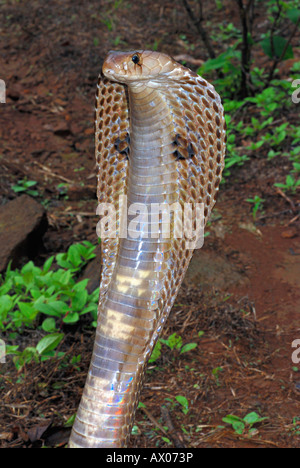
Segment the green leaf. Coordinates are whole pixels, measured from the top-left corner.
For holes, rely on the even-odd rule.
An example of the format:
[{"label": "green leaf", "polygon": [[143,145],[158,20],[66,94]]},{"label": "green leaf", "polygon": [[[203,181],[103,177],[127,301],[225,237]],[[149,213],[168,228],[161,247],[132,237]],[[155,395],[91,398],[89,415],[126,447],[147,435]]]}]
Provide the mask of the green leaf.
[{"label": "green leaf", "polygon": [[222,421],[231,425],[237,434],[242,434],[245,428],[245,424],[242,419],[234,415],[227,415],[226,417],[222,418]]},{"label": "green leaf", "polygon": [[67,257],[70,262],[76,267],[78,267],[82,262],[80,252],[79,253],[80,248],[78,248],[78,245],[71,245],[68,251]]},{"label": "green leaf", "polygon": [[48,258],[44,264],[43,268],[43,272],[44,274],[48,273],[52,265],[54,260],[54,256],[51,256],[49,259]]},{"label": "green leaf", "polygon": [[61,286],[62,285],[65,286],[69,286],[72,276],[72,270],[71,272],[72,267],[71,265],[70,269],[65,270],[60,270],[56,271],[53,275],[53,280],[59,282]]},{"label": "green leaf", "polygon": [[37,183],[36,181],[26,181],[24,184],[25,187],[27,188],[35,186]]},{"label": "green leaf", "polygon": [[252,412],[248,414],[242,419],[248,424],[252,424],[252,425],[266,418],[261,418],[256,412]]},{"label": "green leaf", "polygon": [[76,284],[73,288],[76,292],[83,291],[85,290],[88,284],[89,280],[90,279],[85,279],[81,281],[80,281],[77,283]]},{"label": "green leaf", "polygon": [[241,422],[243,421],[240,417],[233,415],[227,415],[226,417],[222,418],[223,423],[224,422],[232,425],[232,424],[237,422]]},{"label": "green leaf", "polygon": [[57,254],[55,258],[57,263],[60,267],[65,268],[67,269],[72,267],[71,263],[68,261],[67,260],[67,254],[65,253],[59,253],[61,254]]},{"label": "green leaf", "polygon": [[89,296],[89,301],[92,302],[98,303],[99,297],[99,287],[95,289]]},{"label": "green leaf", "polygon": [[70,417],[65,423],[64,426],[67,427],[72,427],[74,423],[76,417],[76,413]]},{"label": "green leaf", "polygon": [[20,347],[16,345],[13,346],[11,345],[7,345],[5,351],[6,356],[11,355],[18,355],[19,353],[18,349]]},{"label": "green leaf", "polygon": [[170,439],[166,437],[162,436],[162,440],[166,443],[168,443],[170,446],[171,443]]},{"label": "green leaf", "polygon": [[72,299],[72,303],[71,307],[72,311],[81,312],[86,304],[88,296],[88,294],[87,290],[82,290],[84,291],[79,291]]},{"label": "green leaf", "polygon": [[71,312],[67,314],[66,317],[63,318],[63,322],[68,324],[72,324],[78,322],[79,320],[79,314],[76,312]]},{"label": "green leaf", "polygon": [[180,353],[181,354],[182,354],[191,350],[197,347],[197,343],[189,343],[185,345],[181,348]]},{"label": "green leaf", "polygon": [[182,410],[186,415],[189,410],[189,406],[187,398],[181,395],[179,395],[175,397],[176,401],[181,404],[182,408]]},{"label": "green leaf", "polygon": [[44,320],[42,324],[42,329],[46,332],[50,333],[55,331],[56,329],[56,323],[54,318],[48,318]]},{"label": "green leaf", "polygon": [[23,276],[24,285],[28,287],[28,288],[34,284],[35,277],[33,272],[31,271],[27,271]]},{"label": "green leaf", "polygon": [[[260,42],[260,44],[265,54],[271,58],[280,58],[285,48],[287,43],[286,39],[280,36],[273,36],[273,48],[274,50],[272,52],[272,47],[271,38],[269,37],[265,38],[264,40]],[[282,59],[282,60],[286,60],[294,57],[293,50],[290,44],[289,44],[285,53]],[[274,55],[273,57],[273,53],[274,51]]]},{"label": "green leaf", "polygon": [[160,341],[158,341],[155,346],[152,352],[151,356],[149,360],[149,363],[155,362],[161,355],[161,348],[162,346]]},{"label": "green leaf", "polygon": [[300,10],[298,9],[291,9],[287,11],[287,17],[295,24],[296,24],[300,16]]},{"label": "green leaf", "polygon": [[35,305],[31,303],[19,302],[18,305],[21,312],[26,322],[29,323],[34,321],[38,312],[35,308],[34,306]]},{"label": "green leaf", "polygon": [[64,336],[64,334],[60,333],[53,333],[42,338],[39,342],[36,347],[37,352],[41,355],[47,353],[52,350],[55,349],[62,340]]},{"label": "green leaf", "polygon": [[287,175],[286,178],[286,184],[287,188],[289,188],[293,187],[294,183],[294,180],[292,176],[291,175]]},{"label": "green leaf", "polygon": [[37,310],[47,315],[51,315],[56,317],[60,317],[65,315],[69,310],[69,306],[65,303],[61,301],[56,301],[47,304],[43,304],[35,303],[35,308],[36,306]]},{"label": "green leaf", "polygon": [[182,339],[175,331],[175,333],[169,336],[165,343],[166,345],[170,347],[170,349],[180,349],[182,346]]},{"label": "green leaf", "polygon": [[36,275],[41,273],[41,269],[35,266],[33,262],[31,261],[30,261],[21,269],[21,273],[24,275],[26,273],[30,272],[36,274]]},{"label": "green leaf", "polygon": [[236,422],[232,424],[232,426],[236,433],[241,435],[244,431],[245,427],[244,423],[240,422]]},{"label": "green leaf", "polygon": [[98,308],[97,304],[88,304],[88,306],[81,311],[80,312],[80,316],[85,314],[90,313],[94,316],[95,320],[97,317],[97,312]]},{"label": "green leaf", "polygon": [[0,318],[6,318],[7,313],[13,308],[13,301],[11,296],[7,295],[4,295],[0,297]]}]

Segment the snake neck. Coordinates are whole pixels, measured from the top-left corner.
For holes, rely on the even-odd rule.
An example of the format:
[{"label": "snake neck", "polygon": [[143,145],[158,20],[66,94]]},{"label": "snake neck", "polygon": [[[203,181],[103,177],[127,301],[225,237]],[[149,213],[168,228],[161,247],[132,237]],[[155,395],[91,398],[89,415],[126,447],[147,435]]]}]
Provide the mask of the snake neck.
[{"label": "snake neck", "polygon": [[[163,205],[172,205],[178,200],[178,191],[173,142],[173,125],[169,109],[164,97],[158,90],[144,86],[133,89],[129,88],[130,114],[130,147],[127,192],[127,209],[123,215],[127,217],[127,236],[120,240],[115,266],[105,299],[100,307],[102,331],[110,324],[105,333],[113,332],[118,341],[127,342],[128,353],[134,346],[135,352],[139,354],[138,362],[142,364],[145,357],[145,352],[152,337],[152,333],[155,328],[161,308],[161,295],[167,272],[170,268],[167,264],[171,247],[171,239],[167,236],[164,224],[165,218],[160,217],[159,212]],[[170,235],[172,231],[172,226],[168,226]]]},{"label": "snake neck", "polygon": [[[141,200],[146,203],[170,203],[175,200],[174,193],[177,188],[174,183],[176,180],[176,173],[173,142],[174,140],[174,128],[168,104],[163,94],[156,89],[145,86],[129,88],[130,114],[130,141],[128,199],[133,202]],[[141,184],[137,190],[137,183]]]}]

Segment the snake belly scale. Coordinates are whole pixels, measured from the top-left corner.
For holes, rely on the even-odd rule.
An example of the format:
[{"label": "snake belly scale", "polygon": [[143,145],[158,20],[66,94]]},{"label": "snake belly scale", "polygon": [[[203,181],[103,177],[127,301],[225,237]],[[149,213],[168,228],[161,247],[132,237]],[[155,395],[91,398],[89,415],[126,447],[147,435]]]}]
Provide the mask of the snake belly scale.
[{"label": "snake belly scale", "polygon": [[[138,50],[131,52],[110,52],[105,60],[97,88],[95,130],[96,158],[98,169],[98,202],[111,205],[114,210],[110,220],[114,222],[116,236],[102,238],[102,270],[97,328],[92,358],[84,390],[69,442],[69,447],[126,447],[128,442],[143,381],[145,367],[176,297],[193,252],[187,245],[187,239],[176,235],[176,209],[180,211],[186,203],[203,203],[205,222],[209,216],[215,201],[224,165],[225,141],[225,122],[220,97],[207,81],[162,53]],[[170,217],[170,236],[165,236],[162,216],[154,226],[150,219],[138,224],[133,235],[121,235],[123,223],[131,221],[130,210],[132,206],[148,209],[162,204],[176,207]]]}]

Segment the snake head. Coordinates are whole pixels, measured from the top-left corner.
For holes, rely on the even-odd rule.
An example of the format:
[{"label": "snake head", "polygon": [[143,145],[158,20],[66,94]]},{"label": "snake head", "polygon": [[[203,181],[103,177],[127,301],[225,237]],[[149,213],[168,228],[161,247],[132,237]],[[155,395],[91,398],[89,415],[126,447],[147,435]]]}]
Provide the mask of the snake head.
[{"label": "snake head", "polygon": [[137,50],[124,52],[116,51],[110,51],[104,61],[102,70],[104,75],[110,80],[128,84],[134,84],[134,82],[148,81],[149,82],[160,82],[172,77],[176,78],[178,74],[182,74],[182,69],[184,68],[168,55],[154,51]]}]

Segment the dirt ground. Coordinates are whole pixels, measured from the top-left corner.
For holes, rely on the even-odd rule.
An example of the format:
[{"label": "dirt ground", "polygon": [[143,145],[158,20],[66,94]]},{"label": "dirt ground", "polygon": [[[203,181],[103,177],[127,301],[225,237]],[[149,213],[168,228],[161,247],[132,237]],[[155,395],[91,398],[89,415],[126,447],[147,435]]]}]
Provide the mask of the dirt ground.
[{"label": "dirt ground", "polygon": [[[300,430],[300,374],[292,360],[292,342],[300,337],[299,317],[300,305],[299,280],[300,276],[299,193],[287,198],[274,189],[274,182],[282,182],[289,171],[288,161],[277,158],[269,161],[255,153],[244,166],[231,171],[231,175],[222,186],[203,249],[196,252],[163,334],[164,338],[177,331],[185,343],[196,342],[198,347],[182,355],[166,348],[158,364],[149,366],[141,401],[146,406],[137,412],[135,434],[131,437],[130,447],[298,447]],[[203,60],[207,58],[205,50],[180,1],[152,1],[150,10],[144,0],[137,3],[57,0],[46,2],[32,0],[24,3],[12,1],[1,2],[0,19],[0,76],[7,84],[7,102],[0,106],[0,199],[3,204],[16,196],[10,187],[20,179],[36,180],[40,198],[46,206],[50,226],[44,238],[45,251],[36,261],[41,263],[52,254],[66,250],[73,242],[88,240],[96,245],[96,182],[93,133],[93,113],[95,88],[102,61],[108,49],[157,48],[175,56],[186,52],[181,35],[185,35],[187,43],[194,45],[192,56]],[[22,371],[22,379],[8,363],[5,368],[5,387],[1,387],[0,444],[1,448],[49,446],[64,446],[70,432],[63,425],[77,409],[92,349],[93,331],[71,328],[66,335],[64,350],[71,356],[81,354],[80,371],[61,366],[59,361],[28,365]],[[254,411],[267,419],[254,426],[256,430],[250,437],[247,429],[240,435],[221,419],[229,414],[243,417]],[[258,195],[265,199],[264,210],[253,223],[250,204],[245,199]],[[186,415],[174,398],[180,394],[190,401]],[[222,20],[222,12],[214,11],[212,29]],[[229,1],[226,14],[231,13],[232,22],[239,20]],[[68,184],[68,193],[61,184]]]}]

